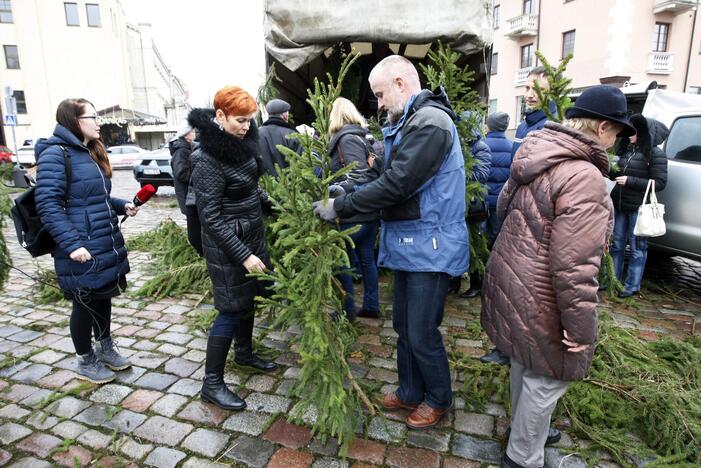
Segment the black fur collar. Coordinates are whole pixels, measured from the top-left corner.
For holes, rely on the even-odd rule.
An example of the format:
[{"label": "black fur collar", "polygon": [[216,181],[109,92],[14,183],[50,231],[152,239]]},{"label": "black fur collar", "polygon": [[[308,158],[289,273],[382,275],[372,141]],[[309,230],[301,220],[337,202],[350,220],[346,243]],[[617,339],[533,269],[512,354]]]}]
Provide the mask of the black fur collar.
[{"label": "black fur collar", "polygon": [[196,108],[191,111],[188,117],[188,122],[191,127],[196,128],[199,132],[199,136],[200,146],[204,152],[218,160],[225,162],[241,162],[251,158],[255,158],[258,154],[257,129],[255,122],[251,122],[250,128],[243,140],[236,137],[219,128],[218,124],[213,120],[215,115],[214,109]]}]

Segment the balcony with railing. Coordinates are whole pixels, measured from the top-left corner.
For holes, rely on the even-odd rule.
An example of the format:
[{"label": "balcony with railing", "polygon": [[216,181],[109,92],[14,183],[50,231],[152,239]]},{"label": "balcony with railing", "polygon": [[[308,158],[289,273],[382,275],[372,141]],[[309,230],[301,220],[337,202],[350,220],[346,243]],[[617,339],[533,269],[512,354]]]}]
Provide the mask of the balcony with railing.
[{"label": "balcony with railing", "polygon": [[526,67],[518,70],[515,75],[515,86],[521,86],[525,85],[528,77],[528,75],[533,68],[534,67]]},{"label": "balcony with railing", "polygon": [[649,55],[647,70],[647,74],[670,74],[673,70],[673,62],[674,54],[666,52],[651,52]]},{"label": "balcony with railing", "polygon": [[514,38],[537,35],[538,31],[538,16],[531,14],[523,14],[507,21],[508,27],[507,36]]},{"label": "balcony with railing", "polygon": [[699,6],[699,0],[655,0],[653,7],[653,13],[656,14],[666,12],[670,12],[676,14],[684,12]]}]

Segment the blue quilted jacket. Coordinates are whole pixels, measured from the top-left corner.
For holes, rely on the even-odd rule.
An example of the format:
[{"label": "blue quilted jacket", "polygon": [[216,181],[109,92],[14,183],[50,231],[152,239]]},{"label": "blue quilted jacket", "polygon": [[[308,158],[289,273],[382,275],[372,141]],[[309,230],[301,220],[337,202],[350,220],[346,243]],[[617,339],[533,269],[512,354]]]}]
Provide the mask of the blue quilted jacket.
[{"label": "blue quilted jacket", "polygon": [[504,132],[488,132],[484,141],[490,149],[492,157],[491,162],[491,167],[487,183],[488,187],[487,201],[490,209],[496,210],[498,196],[509,177],[512,160],[512,153],[513,141],[507,138]]},{"label": "blue quilted jacket", "polygon": [[[52,253],[60,287],[65,292],[74,293],[77,289],[94,290],[116,282],[130,270],[124,240],[119,228],[118,216],[123,215],[128,201],[111,197],[111,181],[91,158],[87,149],[78,138],[63,126],[57,125],[51,138],[37,142],[36,151],[38,165],[35,197],[37,209],[42,221],[58,245]],[[70,260],[69,254],[80,247],[86,248],[93,258],[91,262],[82,263]],[[66,176],[62,146],[68,150],[72,171],[70,190],[66,197]]]}]

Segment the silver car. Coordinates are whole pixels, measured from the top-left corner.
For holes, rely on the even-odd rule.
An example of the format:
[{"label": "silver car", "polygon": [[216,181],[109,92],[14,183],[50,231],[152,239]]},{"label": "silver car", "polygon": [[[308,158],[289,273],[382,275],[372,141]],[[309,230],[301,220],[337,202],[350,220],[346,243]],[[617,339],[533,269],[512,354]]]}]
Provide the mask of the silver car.
[{"label": "silver car", "polygon": [[665,221],[667,230],[665,236],[649,238],[648,242],[650,247],[676,255],[680,255],[701,261],[701,96],[659,90],[655,90],[648,98],[643,113],[647,117],[655,118],[670,128],[670,133],[664,144],[663,148],[668,157],[668,179],[665,189],[657,194],[659,202],[665,205]]}]

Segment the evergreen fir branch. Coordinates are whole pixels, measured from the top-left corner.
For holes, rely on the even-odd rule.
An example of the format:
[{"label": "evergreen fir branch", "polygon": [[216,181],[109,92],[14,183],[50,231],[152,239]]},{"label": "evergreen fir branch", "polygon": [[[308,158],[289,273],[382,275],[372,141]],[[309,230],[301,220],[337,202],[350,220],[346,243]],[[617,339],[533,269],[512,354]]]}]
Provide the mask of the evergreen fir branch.
[{"label": "evergreen fir branch", "polygon": [[[572,80],[564,75],[567,65],[573,57],[571,53],[562,59],[557,67],[553,67],[540,50],[534,53],[538,59],[543,65],[547,71],[547,79],[549,86],[549,90],[543,90],[538,81],[534,81],[534,89],[539,100],[539,104],[537,108],[544,111],[549,121],[561,123],[564,119],[565,112],[572,104],[569,95],[572,91],[571,86]],[[549,106],[551,102],[555,103],[556,109],[556,114],[552,113]]]}]

